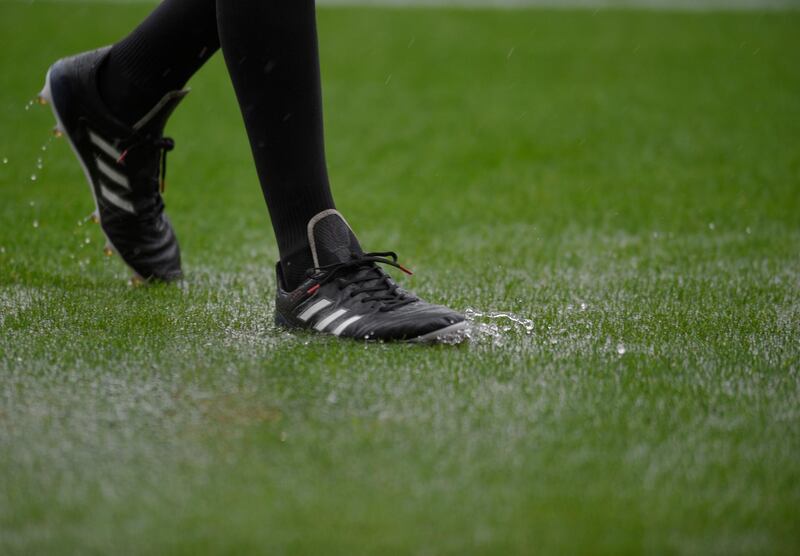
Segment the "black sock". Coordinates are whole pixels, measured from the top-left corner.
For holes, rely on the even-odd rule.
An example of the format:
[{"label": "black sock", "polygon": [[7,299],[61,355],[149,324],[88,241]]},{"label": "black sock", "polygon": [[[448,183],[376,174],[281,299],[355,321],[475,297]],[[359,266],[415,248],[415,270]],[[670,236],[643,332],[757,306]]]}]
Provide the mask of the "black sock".
[{"label": "black sock", "polygon": [[154,10],[132,33],[113,46],[99,73],[100,94],[113,114],[130,126],[149,111],[167,92],[182,88],[189,79],[219,47],[216,19],[216,0],[164,0]]},{"label": "black sock", "polygon": [[313,266],[306,226],[312,217],[323,210],[334,208],[325,162],[320,78],[314,0],[220,0],[217,4],[217,18],[220,42],[244,119],[263,192],[269,209],[280,253],[282,268],[287,287],[293,289],[304,279],[306,270]]}]

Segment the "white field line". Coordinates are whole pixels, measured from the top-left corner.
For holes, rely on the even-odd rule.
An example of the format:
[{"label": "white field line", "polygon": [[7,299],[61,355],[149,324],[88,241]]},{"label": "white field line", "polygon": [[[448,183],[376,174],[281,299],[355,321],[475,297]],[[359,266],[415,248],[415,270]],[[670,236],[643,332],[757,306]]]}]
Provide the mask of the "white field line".
[{"label": "white field line", "polygon": [[[698,11],[721,10],[766,10],[787,9],[796,10],[800,9],[800,0],[317,0],[317,4],[323,6],[344,6],[403,7],[452,7],[475,8],[495,8],[506,9],[539,7],[572,9],[577,8],[595,9],[602,8],[629,8],[663,10],[681,10]],[[156,0],[0,0],[0,4],[7,3],[45,4],[49,3],[64,4],[158,4]]]}]

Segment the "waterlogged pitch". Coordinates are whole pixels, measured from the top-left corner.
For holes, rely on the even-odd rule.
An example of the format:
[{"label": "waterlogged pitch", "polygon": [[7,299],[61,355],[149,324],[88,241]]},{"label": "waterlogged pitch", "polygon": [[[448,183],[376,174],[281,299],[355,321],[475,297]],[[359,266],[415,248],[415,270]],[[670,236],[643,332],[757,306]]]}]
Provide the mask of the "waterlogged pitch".
[{"label": "waterlogged pitch", "polygon": [[147,5],[0,3],[0,493],[0,554],[245,553],[281,554],[796,553],[800,550],[800,205],[800,15],[796,13],[694,13],[323,9],[319,13],[329,162],[338,204],[370,250],[394,249],[416,274],[401,281],[422,295],[469,312],[473,339],[459,346],[380,345],[285,333],[272,325],[275,247],[237,106],[219,56],[192,81],[193,90],[168,127],[178,147],[171,155],[166,200],[182,244],[188,278],[181,287],[130,288],[122,262],[102,254],[102,234],[88,219],[92,199],[66,143],[50,137],[50,110],[26,104],[40,88],[46,67],[56,58],[117,40],[148,11]]}]

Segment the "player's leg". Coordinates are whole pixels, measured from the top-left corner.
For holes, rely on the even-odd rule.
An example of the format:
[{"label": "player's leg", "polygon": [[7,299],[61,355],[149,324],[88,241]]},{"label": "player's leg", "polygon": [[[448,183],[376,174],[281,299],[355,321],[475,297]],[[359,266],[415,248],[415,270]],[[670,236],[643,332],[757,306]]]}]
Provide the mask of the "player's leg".
[{"label": "player's leg", "polygon": [[329,185],[324,152],[321,91],[314,5],[313,0],[218,0],[217,5],[219,33],[222,49],[244,118],[264,196],[268,206],[280,253],[284,277],[292,288],[304,280],[306,271],[313,266],[306,229],[307,224],[314,215],[334,207]]},{"label": "player's leg", "polygon": [[96,215],[107,238],[107,252],[116,251],[138,278],[172,280],[181,276],[180,249],[171,225],[165,214],[162,196],[167,151],[172,150],[173,142],[163,136],[163,129],[170,114],[186,93],[181,89],[190,76],[218,49],[215,0],[165,0],[127,37],[115,45],[57,61],[48,72],[42,99],[50,102],[60,131],[66,135],[82,166],[96,203]]},{"label": "player's leg", "polygon": [[400,288],[377,264],[397,265],[394,253],[364,253],[349,226],[335,209],[329,186],[324,153],[320,78],[314,0],[218,0],[217,7],[220,43],[237,95],[246,126],[264,195],[267,202],[280,252],[276,321],[280,324],[358,338],[431,340],[464,328],[463,316],[447,308],[427,303]]},{"label": "player's leg", "polygon": [[103,61],[98,73],[98,83],[102,99],[115,115],[130,125],[139,119],[159,101],[167,92],[183,88],[189,79],[219,48],[216,18],[216,0],[164,0],[127,36],[112,46]]}]

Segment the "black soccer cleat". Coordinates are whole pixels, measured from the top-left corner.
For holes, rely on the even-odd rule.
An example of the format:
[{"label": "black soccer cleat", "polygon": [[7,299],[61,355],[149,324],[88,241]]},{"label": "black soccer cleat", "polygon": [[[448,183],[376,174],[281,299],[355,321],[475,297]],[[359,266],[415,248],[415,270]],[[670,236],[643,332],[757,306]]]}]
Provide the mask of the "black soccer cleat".
[{"label": "black soccer cleat", "polygon": [[97,216],[107,240],[107,253],[115,251],[134,272],[136,279],[170,281],[181,278],[181,262],[178,242],[169,220],[165,214],[162,196],[166,166],[166,153],[174,147],[172,140],[163,136],[163,129],[169,116],[189,90],[171,91],[133,126],[126,125],[113,116],[100,98],[97,83],[97,72],[108,51],[107,47],[59,60],[48,69],[44,88],[38,97],[41,104],[50,104],[56,120],[55,134],[66,136],[83,169],[94,198]]},{"label": "black soccer cleat", "polygon": [[309,222],[308,233],[314,264],[306,281],[293,291],[286,291],[280,263],[277,264],[276,324],[285,327],[307,329],[338,336],[369,340],[395,340],[421,342],[457,339],[466,326],[465,316],[445,307],[428,303],[400,287],[377,264],[386,264],[412,274],[397,262],[397,255],[392,252],[364,253],[349,226],[336,210],[327,210],[318,214]]}]

